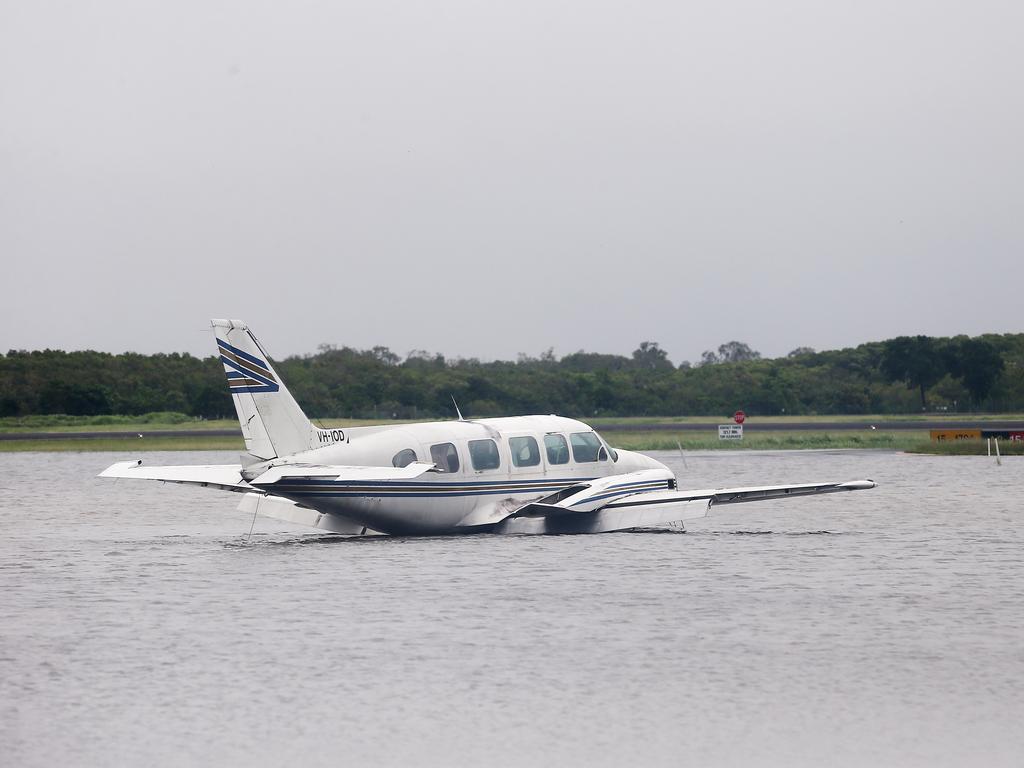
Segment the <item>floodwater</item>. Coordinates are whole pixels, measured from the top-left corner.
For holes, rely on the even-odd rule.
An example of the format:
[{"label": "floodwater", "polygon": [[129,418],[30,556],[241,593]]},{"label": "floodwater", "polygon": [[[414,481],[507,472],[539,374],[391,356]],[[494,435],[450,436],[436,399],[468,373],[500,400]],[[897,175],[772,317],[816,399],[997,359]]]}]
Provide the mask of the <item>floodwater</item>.
[{"label": "floodwater", "polygon": [[[723,507],[681,532],[658,531],[579,536],[342,540],[262,518],[247,542],[251,518],[235,510],[237,496],[205,489],[93,479],[118,454],[0,454],[0,764],[13,766],[372,765],[1016,766],[1024,764],[1024,458],[925,457],[879,452],[721,453],[654,453],[678,472],[683,487],[873,478],[881,485],[873,491]],[[145,455],[147,463],[231,463],[231,454],[171,453]]]}]

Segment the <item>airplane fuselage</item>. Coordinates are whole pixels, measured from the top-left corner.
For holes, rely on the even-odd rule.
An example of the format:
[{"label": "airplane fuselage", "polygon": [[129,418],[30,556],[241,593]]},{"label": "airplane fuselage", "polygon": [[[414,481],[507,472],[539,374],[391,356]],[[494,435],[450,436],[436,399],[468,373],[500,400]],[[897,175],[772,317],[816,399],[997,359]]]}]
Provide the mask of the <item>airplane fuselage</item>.
[{"label": "airplane fuselage", "polygon": [[[273,466],[304,465],[379,466],[402,467],[418,461],[438,468],[409,481],[352,481],[342,484],[314,478],[290,478],[261,488],[270,495],[279,496],[325,513],[341,516],[373,530],[395,534],[419,534],[477,530],[500,523],[515,509],[586,481],[644,470],[657,470],[667,481],[675,477],[661,462],[633,452],[612,449],[585,423],[557,416],[517,417],[328,430],[321,430],[327,445],[268,463]],[[264,472],[262,465],[253,472]]]}]

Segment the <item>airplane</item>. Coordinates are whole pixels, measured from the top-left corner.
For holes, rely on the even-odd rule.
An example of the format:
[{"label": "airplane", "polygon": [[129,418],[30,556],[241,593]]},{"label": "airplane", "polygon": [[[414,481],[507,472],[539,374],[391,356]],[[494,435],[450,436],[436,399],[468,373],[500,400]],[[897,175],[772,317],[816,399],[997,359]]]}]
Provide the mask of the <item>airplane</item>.
[{"label": "airplane", "polygon": [[240,510],[349,536],[389,535],[408,536],[467,534],[581,534],[667,526],[706,516],[713,506],[875,488],[872,480],[680,491],[674,473],[661,462],[640,453],[614,448],[584,422],[551,414],[465,420],[457,408],[458,420],[324,429],[312,424],[295,401],[252,331],[240,320],[214,319],[211,323],[246,447],[239,464],[196,466],[145,466],[141,460],[114,463],[99,477],[144,479],[209,487],[242,494]]}]

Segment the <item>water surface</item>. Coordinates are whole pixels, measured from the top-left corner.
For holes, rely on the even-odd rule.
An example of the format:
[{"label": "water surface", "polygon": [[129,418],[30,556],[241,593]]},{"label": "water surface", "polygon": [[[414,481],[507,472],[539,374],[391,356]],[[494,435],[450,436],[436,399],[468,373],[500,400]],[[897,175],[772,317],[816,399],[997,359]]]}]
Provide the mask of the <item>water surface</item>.
[{"label": "water surface", "polygon": [[[5,765],[412,765],[1007,766],[1024,764],[1024,583],[1022,516],[1023,458],[920,457],[878,452],[693,453],[656,453],[691,487],[874,478],[881,487],[867,492],[722,507],[686,529],[580,536],[345,540],[261,518],[247,541],[251,518],[235,510],[236,495],[204,489],[93,478],[120,454],[0,454],[0,737]],[[231,463],[233,454],[147,454],[146,463]]]}]

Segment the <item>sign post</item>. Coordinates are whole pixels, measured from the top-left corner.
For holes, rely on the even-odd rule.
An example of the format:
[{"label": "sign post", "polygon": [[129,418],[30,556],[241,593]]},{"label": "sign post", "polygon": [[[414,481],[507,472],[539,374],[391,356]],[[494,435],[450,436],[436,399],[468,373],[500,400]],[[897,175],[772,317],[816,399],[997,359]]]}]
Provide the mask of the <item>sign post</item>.
[{"label": "sign post", "polygon": [[719,440],[743,440],[743,424],[746,418],[746,415],[743,410],[737,410],[733,416],[734,424],[726,424],[718,426]]}]

